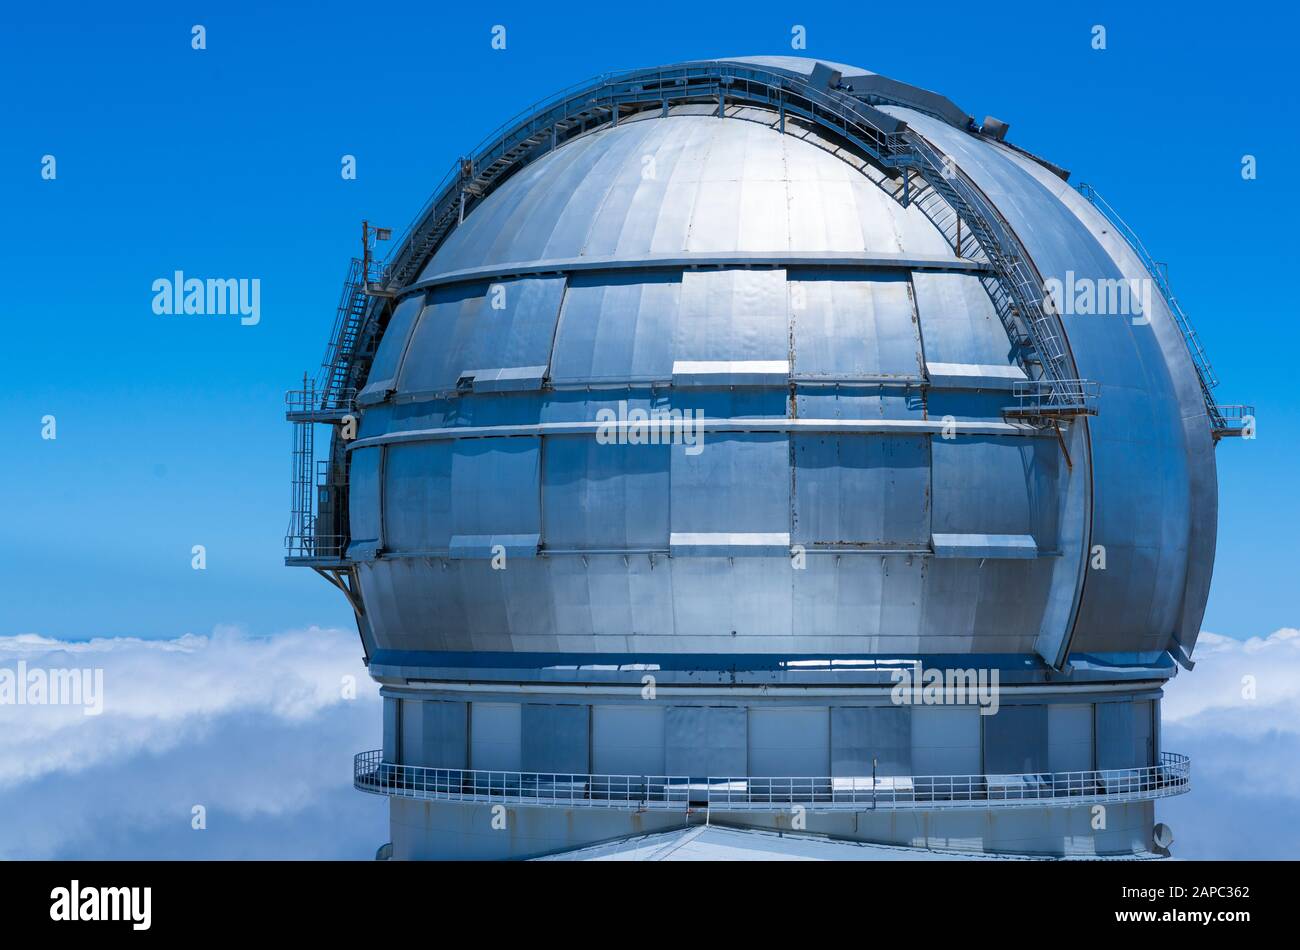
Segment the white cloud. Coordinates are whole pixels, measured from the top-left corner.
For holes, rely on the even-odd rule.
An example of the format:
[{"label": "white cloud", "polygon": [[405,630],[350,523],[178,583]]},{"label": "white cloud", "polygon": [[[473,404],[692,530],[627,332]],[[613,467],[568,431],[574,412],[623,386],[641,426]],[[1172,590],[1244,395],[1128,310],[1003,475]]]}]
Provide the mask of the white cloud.
[{"label": "white cloud", "polygon": [[[40,668],[92,667],[104,670],[104,713],[88,717],[76,706],[0,706],[0,858],[369,858],[388,837],[385,802],[351,788],[351,755],[380,745],[381,717],[377,688],[365,672],[355,632],[312,628],[258,639],[224,627],[209,637],[189,635],[165,642],[116,637],[73,644],[32,635],[0,638],[0,668],[15,669],[19,660]],[[1300,632],[1286,628],[1264,638],[1240,641],[1205,633],[1196,650],[1197,667],[1170,682],[1163,705],[1163,747],[1193,756],[1193,791],[1158,803],[1158,816],[1175,830],[1174,854],[1183,858],[1300,858],[1300,825],[1292,818],[1300,807]],[[208,830],[190,829],[191,808],[197,803],[207,807]],[[346,676],[355,680],[356,699],[342,698]],[[1254,696],[1243,695],[1243,677],[1254,677]]]},{"label": "white cloud", "polygon": [[[209,637],[190,635],[167,641],[115,638],[72,643],[30,635],[0,638],[0,668],[99,669],[103,671],[103,713],[89,717],[77,706],[0,705],[0,857],[369,857],[386,838],[384,802],[351,789],[351,754],[380,745],[381,718],[377,687],[366,673],[356,632],[313,628],[265,638],[250,637],[233,628],[220,628]],[[207,807],[208,830],[191,830],[191,808],[198,803]],[[344,698],[349,681],[356,698]]]},{"label": "white cloud", "polygon": [[1267,637],[1241,641],[1203,632],[1195,650],[1196,668],[1183,673],[1168,685],[1162,707],[1164,748],[1185,753],[1192,757],[1192,792],[1159,804],[1158,816],[1173,827],[1176,838],[1174,853],[1178,857],[1240,859],[1255,858],[1300,859],[1300,826],[1293,818],[1300,806],[1300,631],[1286,627]]}]

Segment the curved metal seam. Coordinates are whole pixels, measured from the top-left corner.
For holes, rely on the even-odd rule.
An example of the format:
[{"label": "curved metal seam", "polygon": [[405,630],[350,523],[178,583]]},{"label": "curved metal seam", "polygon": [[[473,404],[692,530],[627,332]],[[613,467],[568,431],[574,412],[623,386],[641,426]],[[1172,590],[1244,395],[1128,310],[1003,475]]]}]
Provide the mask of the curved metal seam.
[{"label": "curved metal seam", "polygon": [[989,422],[949,422],[925,420],[890,420],[793,419],[786,417],[746,419],[718,419],[694,421],[653,419],[637,422],[600,422],[596,421],[562,422],[493,426],[464,426],[392,431],[376,436],[354,440],[348,444],[348,451],[377,446],[400,443],[507,437],[532,437],[556,435],[596,435],[604,431],[672,435],[687,427],[696,432],[729,433],[762,432],[865,434],[934,434],[946,431],[970,435],[996,435],[1055,440],[1055,433],[1025,424]]},{"label": "curved metal seam", "polygon": [[448,271],[410,284],[401,291],[402,298],[413,292],[451,284],[542,275],[564,275],[581,272],[640,270],[682,271],[707,268],[771,267],[776,268],[840,268],[914,272],[989,273],[992,268],[987,263],[964,258],[933,255],[837,252],[801,253],[772,251],[768,252],[734,252],[723,254],[707,252],[648,254],[633,258],[599,257],[564,258],[547,260],[498,264]]}]

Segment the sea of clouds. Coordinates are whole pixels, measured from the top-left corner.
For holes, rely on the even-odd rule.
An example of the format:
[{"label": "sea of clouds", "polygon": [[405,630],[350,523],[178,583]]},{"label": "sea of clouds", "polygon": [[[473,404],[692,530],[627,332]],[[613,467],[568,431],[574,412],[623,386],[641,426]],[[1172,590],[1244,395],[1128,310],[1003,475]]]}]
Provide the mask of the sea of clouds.
[{"label": "sea of clouds", "polygon": [[[368,858],[388,839],[385,802],[351,787],[351,756],[381,745],[381,712],[377,688],[365,673],[356,632],[314,628],[255,638],[231,627],[206,636],[188,635],[169,641],[116,638],[67,643],[32,635],[0,638],[0,668],[102,668],[103,713],[87,716],[79,706],[0,705],[0,858]],[[1186,858],[1300,858],[1300,680],[1300,630],[1287,629],[1243,642],[1205,632],[1196,649],[1197,668],[1168,684],[1163,709],[1163,748],[1193,756],[1193,792],[1158,804],[1158,816],[1175,830],[1174,855]],[[195,805],[206,810],[206,829],[192,828]]]},{"label": "sea of clouds", "polygon": [[[366,673],[356,631],[311,628],[260,638],[222,627],[209,636],[188,635],[169,641],[116,638],[67,643],[30,635],[0,638],[0,667],[103,669],[103,712],[89,717],[78,705],[0,705],[0,859],[25,858],[369,858],[388,839],[385,801],[351,787],[351,755],[381,746],[381,714],[378,689]],[[206,829],[194,829],[194,806],[205,808]]]}]

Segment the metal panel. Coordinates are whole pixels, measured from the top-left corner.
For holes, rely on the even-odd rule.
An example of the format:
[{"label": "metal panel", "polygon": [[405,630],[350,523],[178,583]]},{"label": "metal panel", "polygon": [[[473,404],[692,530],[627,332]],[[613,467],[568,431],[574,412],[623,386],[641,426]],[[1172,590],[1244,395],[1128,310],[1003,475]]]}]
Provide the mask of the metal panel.
[{"label": "metal panel", "polygon": [[794,369],[798,377],[838,379],[885,378],[919,379],[922,373],[921,345],[913,309],[910,285],[906,276],[881,274],[868,277],[855,273],[840,274],[804,270],[790,272],[789,290]]},{"label": "metal panel", "polygon": [[383,697],[383,748],[385,761],[394,762],[400,762],[400,700],[393,697]]},{"label": "metal panel", "polygon": [[828,708],[767,708],[753,707],[748,712],[748,754],[749,776],[823,776],[830,773],[830,727]]},{"label": "metal panel", "polygon": [[707,440],[702,451],[694,455],[688,454],[683,446],[673,446],[671,456],[672,532],[686,534],[717,533],[788,533],[790,525],[789,439],[783,434],[766,433],[724,434],[718,433]]},{"label": "metal panel", "polygon": [[971,275],[948,273],[914,273],[913,284],[926,360],[944,364],[966,364],[1009,365],[1013,363],[1012,348],[1006,331],[980,279]]},{"label": "metal panel", "polygon": [[401,764],[437,768],[462,769],[466,767],[467,726],[467,704],[463,703],[402,699],[401,704]]},{"label": "metal panel", "polygon": [[[461,378],[482,376],[485,382],[498,379],[502,370],[547,366],[565,285],[563,277],[530,277],[436,288],[430,292],[430,304],[420,316],[401,372],[399,388],[406,393],[455,391]],[[540,382],[540,376],[534,370],[522,375]]]},{"label": "metal panel", "polygon": [[870,776],[904,776],[912,774],[911,708],[897,706],[875,707],[832,707],[830,713],[831,751],[831,775],[851,777]]},{"label": "metal panel", "polygon": [[384,536],[386,549],[402,552],[446,549],[451,538],[453,489],[451,476],[454,443],[450,441],[397,444],[387,447],[384,471],[385,524]]},{"label": "metal panel", "polygon": [[666,709],[665,725],[666,735],[665,774],[689,776],[695,778],[742,776],[747,774],[747,721],[745,708],[731,707],[671,706]]},{"label": "metal panel", "polygon": [[795,475],[794,541],[807,545],[912,546],[923,548],[930,537],[930,439],[925,436],[870,436],[794,435]]},{"label": "metal panel", "polygon": [[1048,710],[1047,705],[1001,705],[995,714],[984,717],[984,773],[992,775],[1031,773],[1046,773],[1049,769]]},{"label": "metal panel", "polygon": [[1092,704],[1074,704],[1059,703],[1048,706],[1048,769],[1052,772],[1085,771],[1094,769],[1093,710]]},{"label": "metal panel", "polygon": [[466,440],[455,443],[452,460],[451,483],[454,502],[452,506],[452,534],[469,536],[538,534],[540,530],[540,438],[487,438]]},{"label": "metal panel", "polygon": [[421,293],[406,298],[398,303],[381,338],[372,363],[366,385],[358,395],[358,402],[364,404],[382,401],[396,386],[399,372],[413,329],[424,306],[425,295]]},{"label": "metal panel", "polygon": [[676,328],[674,358],[683,361],[755,361],[788,360],[789,343],[788,334],[786,275],[783,269],[758,270],[725,269],[688,271],[682,275],[681,312]]},{"label": "metal panel", "polygon": [[630,274],[598,273],[571,275],[555,341],[551,372],[552,383],[558,386],[577,383],[640,380],[666,380],[672,376],[673,342],[680,303],[681,275],[646,273]]},{"label": "metal panel", "polygon": [[523,705],[521,722],[522,744],[522,770],[530,772],[550,772],[584,774],[590,774],[589,707],[585,705],[545,705],[532,703]]},{"label": "metal panel", "polygon": [[1028,482],[1028,471],[1035,458],[1034,440],[993,437],[962,436],[954,439],[934,439],[932,443],[934,503],[932,530],[935,535],[1032,535],[1036,526]]},{"label": "metal panel", "polygon": [[374,542],[379,538],[380,520],[380,485],[379,478],[382,448],[362,448],[351,453],[349,479],[349,509],[350,535],[353,542]]},{"label": "metal panel", "polygon": [[981,770],[981,719],[978,706],[914,706],[912,720],[912,759],[914,772],[918,775],[941,775],[978,774]]},{"label": "metal panel", "polygon": [[1096,704],[1096,747],[1097,769],[1110,769],[1133,768],[1144,764],[1144,755],[1138,753],[1141,744],[1145,753],[1145,742],[1138,731],[1139,705],[1150,722],[1150,704],[1136,704],[1130,701],[1104,702]]},{"label": "metal panel", "polygon": [[1154,718],[1154,703],[1150,700],[1140,700],[1133,703],[1134,725],[1134,754],[1140,767],[1156,765],[1156,726]]},{"label": "metal panel", "polygon": [[596,774],[623,775],[665,775],[665,707],[646,702],[632,705],[597,705],[592,707],[593,737],[593,767]]},{"label": "metal panel", "polygon": [[669,542],[669,459],[671,447],[667,445],[602,444],[590,436],[553,436],[546,439],[542,485],[545,524],[543,532],[547,548],[562,550],[666,550]]},{"label": "metal panel", "polygon": [[471,761],[470,768],[480,770],[521,771],[522,756],[521,707],[519,703],[496,703],[474,702],[471,706]]}]

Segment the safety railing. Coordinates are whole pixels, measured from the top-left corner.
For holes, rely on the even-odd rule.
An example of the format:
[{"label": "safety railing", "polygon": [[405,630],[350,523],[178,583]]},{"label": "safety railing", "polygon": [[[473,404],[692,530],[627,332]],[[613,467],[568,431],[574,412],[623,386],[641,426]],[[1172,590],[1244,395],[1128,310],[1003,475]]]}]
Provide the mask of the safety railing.
[{"label": "safety railing", "polygon": [[1134,230],[1100,194],[1094,187],[1082,182],[1078,187],[1079,193],[1093,205],[1122,237],[1139,259],[1163,298],[1181,333],[1195,369],[1215,438],[1241,434],[1243,419],[1254,416],[1254,408],[1250,406],[1220,406],[1211,391],[1220,384],[1205,350],[1188,316],[1181,306],[1170,285],[1167,265],[1153,257]]},{"label": "safety railing", "polygon": [[1152,799],[1181,794],[1190,789],[1190,760],[1185,756],[1162,752],[1159,765],[1138,768],[1035,773],[891,777],[782,777],[709,779],[707,803],[711,809],[767,811],[801,805],[816,809],[930,809],[979,808],[1053,804],[1072,805]]},{"label": "safety railing", "polygon": [[410,799],[570,807],[687,809],[708,807],[728,811],[785,811],[797,805],[817,810],[927,810],[1085,804],[1145,800],[1178,795],[1190,790],[1190,760],[1184,755],[1161,753],[1158,765],[1134,768],[1041,773],[858,777],[710,777],[697,780],[682,776],[602,775],[445,769],[400,765],[383,761],[381,749],[358,754],[354,760],[354,787],[366,792]]},{"label": "safety railing", "polygon": [[1095,381],[1075,379],[1063,379],[1049,382],[1044,380],[1016,381],[1011,394],[1016,404],[1004,408],[1005,415],[1030,419],[1097,414],[1100,397],[1100,384]]},{"label": "safety railing", "polygon": [[355,389],[343,389],[332,398],[333,408],[323,408],[321,391],[313,381],[305,379],[303,388],[287,392],[285,397],[286,417],[293,425],[292,438],[291,495],[290,519],[284,540],[287,562],[297,564],[337,561],[344,556],[347,539],[343,532],[345,511],[343,495],[346,487],[345,457],[330,444],[330,458],[316,459],[316,425],[342,422],[349,413],[355,412]]},{"label": "safety railing", "polygon": [[390,796],[416,799],[573,807],[685,809],[689,806],[689,779],[680,776],[609,775],[442,769],[395,764],[382,761],[382,750],[359,753],[354,760],[354,786],[359,790]]}]

